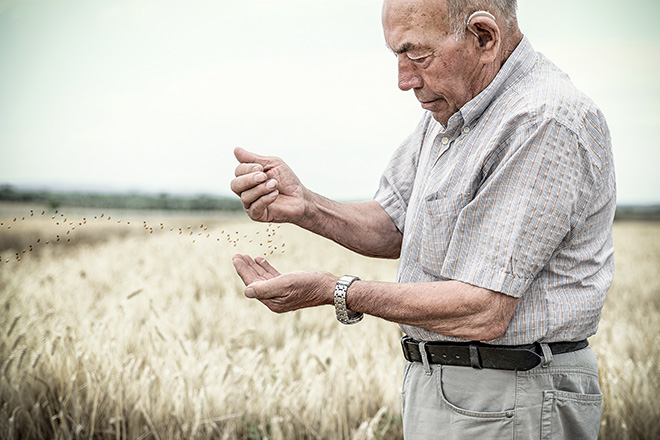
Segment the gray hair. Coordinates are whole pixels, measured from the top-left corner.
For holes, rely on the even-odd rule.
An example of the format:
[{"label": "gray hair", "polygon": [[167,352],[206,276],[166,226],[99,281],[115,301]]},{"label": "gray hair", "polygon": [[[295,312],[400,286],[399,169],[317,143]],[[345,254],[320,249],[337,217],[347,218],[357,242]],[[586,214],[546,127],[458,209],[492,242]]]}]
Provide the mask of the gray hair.
[{"label": "gray hair", "polygon": [[508,29],[517,24],[516,12],[517,8],[517,0],[446,0],[448,10],[450,30],[456,37],[458,41],[466,36],[466,22],[470,15],[475,12],[481,10],[489,12],[498,18],[503,20]]}]

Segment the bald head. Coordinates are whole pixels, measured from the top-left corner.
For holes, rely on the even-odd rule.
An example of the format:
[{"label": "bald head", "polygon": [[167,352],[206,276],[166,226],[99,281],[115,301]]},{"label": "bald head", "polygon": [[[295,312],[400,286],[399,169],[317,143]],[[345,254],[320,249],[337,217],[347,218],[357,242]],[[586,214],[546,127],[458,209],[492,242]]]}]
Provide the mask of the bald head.
[{"label": "bald head", "polygon": [[453,33],[458,40],[465,37],[467,19],[473,13],[480,10],[487,11],[494,15],[502,29],[506,33],[517,33],[517,0],[384,0],[383,11],[383,19],[388,12],[398,10],[404,18],[411,20],[425,20],[426,24]]}]

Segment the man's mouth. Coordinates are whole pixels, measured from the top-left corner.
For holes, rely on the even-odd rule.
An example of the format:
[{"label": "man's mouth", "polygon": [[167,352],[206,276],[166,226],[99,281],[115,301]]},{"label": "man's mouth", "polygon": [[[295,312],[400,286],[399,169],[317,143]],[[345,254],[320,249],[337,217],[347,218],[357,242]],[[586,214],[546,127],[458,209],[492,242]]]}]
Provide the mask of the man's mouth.
[{"label": "man's mouth", "polygon": [[427,110],[434,106],[434,104],[439,100],[437,99],[433,99],[435,100],[425,101],[420,101],[421,107]]}]

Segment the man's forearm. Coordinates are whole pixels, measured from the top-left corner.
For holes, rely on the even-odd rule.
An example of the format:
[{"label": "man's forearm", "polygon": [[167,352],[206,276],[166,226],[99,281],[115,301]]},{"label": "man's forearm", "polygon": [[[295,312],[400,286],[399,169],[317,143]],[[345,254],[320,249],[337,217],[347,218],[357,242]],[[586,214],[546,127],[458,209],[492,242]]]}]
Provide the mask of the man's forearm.
[{"label": "man's forearm", "polygon": [[306,208],[298,226],[330,239],[351,250],[369,257],[388,258],[394,259],[399,257],[402,240],[402,235],[392,220],[376,201],[372,201],[349,203],[341,203],[332,201],[312,192],[307,192],[306,197]]},{"label": "man's forearm", "polygon": [[[441,334],[470,340],[489,341],[499,337],[506,331],[519,299],[500,293],[457,281],[443,281],[420,283],[390,283],[366,281],[358,281],[351,285],[345,298],[349,309],[385,319],[394,322],[423,328]],[[274,312],[283,313],[299,309],[334,304],[334,289],[339,277],[327,272],[296,272],[281,274],[265,260],[260,258],[254,260],[246,255],[235,255],[234,265],[246,285],[246,296],[260,300]]]},{"label": "man's forearm", "polygon": [[409,283],[403,284],[360,281],[352,284],[347,296],[347,306],[352,310],[376,316],[394,322],[419,327],[448,336],[454,336],[470,340],[488,341],[500,337],[506,330],[515,310],[517,298],[457,281],[446,281],[422,283]]}]

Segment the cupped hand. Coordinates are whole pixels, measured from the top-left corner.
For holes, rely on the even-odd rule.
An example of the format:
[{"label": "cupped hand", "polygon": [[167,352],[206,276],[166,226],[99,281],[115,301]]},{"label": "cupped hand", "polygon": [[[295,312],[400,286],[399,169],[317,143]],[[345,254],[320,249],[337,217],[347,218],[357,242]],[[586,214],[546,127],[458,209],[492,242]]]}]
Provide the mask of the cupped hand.
[{"label": "cupped hand", "polygon": [[233,258],[233,264],[238,274],[246,285],[245,294],[248,298],[254,298],[259,300],[273,312],[280,313],[327,304],[334,304],[334,287],[338,277],[326,272],[307,272],[301,271],[281,274],[263,258],[254,259],[250,256],[237,254]]},{"label": "cupped hand", "polygon": [[267,262],[264,258],[258,257],[255,259],[247,255],[235,254],[232,259],[233,264],[238,274],[245,284],[248,286],[256,282],[269,280],[281,275],[278,271]]},{"label": "cupped hand", "polygon": [[305,208],[305,189],[298,178],[288,165],[279,158],[258,155],[241,148],[235,148],[234,154],[239,163],[235,171],[235,177],[231,183],[231,190],[240,197],[245,210],[252,220],[263,222],[287,222],[296,223],[303,217]]}]

